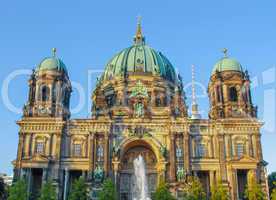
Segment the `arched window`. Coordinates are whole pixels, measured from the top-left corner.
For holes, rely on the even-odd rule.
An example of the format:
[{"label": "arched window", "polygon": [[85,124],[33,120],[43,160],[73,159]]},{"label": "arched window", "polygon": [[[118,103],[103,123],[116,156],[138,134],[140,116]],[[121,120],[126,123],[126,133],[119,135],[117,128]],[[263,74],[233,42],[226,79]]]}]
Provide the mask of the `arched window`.
[{"label": "arched window", "polygon": [[243,101],[248,102],[249,100],[249,90],[247,86],[243,85],[242,90],[241,89],[242,93]]},{"label": "arched window", "polygon": [[75,157],[81,157],[82,153],[82,148],[81,144],[77,143],[76,142],[73,146],[73,153]]},{"label": "arched window", "polygon": [[221,88],[222,87],[218,86],[216,88],[217,97],[217,101],[220,102],[222,102],[222,95],[221,97],[222,93]]},{"label": "arched window", "polygon": [[197,157],[201,158],[206,156],[207,155],[206,148],[205,144],[201,143],[198,143],[197,146]]},{"label": "arched window", "polygon": [[239,101],[238,100],[238,96],[237,91],[235,87],[230,87],[229,92],[230,97],[230,101],[235,102]]},{"label": "arched window", "polygon": [[56,87],[55,85],[52,89],[52,99],[53,103],[56,103],[56,98],[57,100],[56,96],[57,97]]},{"label": "arched window", "polygon": [[242,157],[240,156],[244,155],[244,144],[242,143],[237,143],[236,146],[236,154],[238,157]]},{"label": "arched window", "polygon": [[42,86],[42,91],[41,89],[42,97],[42,101],[48,101],[49,99],[49,88],[46,86]]},{"label": "arched window", "polygon": [[36,144],[35,153],[40,154],[44,154],[44,142],[43,141],[40,141],[36,142]]},{"label": "arched window", "polygon": [[97,159],[98,161],[102,161],[104,156],[104,150],[102,145],[99,145],[97,148]]},{"label": "arched window", "polygon": [[157,107],[161,107],[162,104],[161,101],[160,97],[156,97],[156,105]]}]

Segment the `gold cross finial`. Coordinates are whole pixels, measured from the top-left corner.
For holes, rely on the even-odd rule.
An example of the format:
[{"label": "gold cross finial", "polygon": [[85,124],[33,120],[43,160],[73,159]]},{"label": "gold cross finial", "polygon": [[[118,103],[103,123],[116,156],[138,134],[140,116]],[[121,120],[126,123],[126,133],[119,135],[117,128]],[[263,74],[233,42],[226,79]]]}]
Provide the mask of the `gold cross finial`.
[{"label": "gold cross finial", "polygon": [[228,52],[228,49],[227,48],[223,48],[222,51],[224,55],[224,57],[228,57],[228,53],[227,55]]},{"label": "gold cross finial", "polygon": [[137,27],[136,34],[134,40],[135,43],[138,44],[142,42],[144,42],[144,40],[142,32],[141,21],[142,17],[139,15],[137,18]]},{"label": "gold cross finial", "polygon": [[142,17],[139,15],[137,18],[137,25],[136,38],[142,38],[142,32],[141,23]]},{"label": "gold cross finial", "polygon": [[52,48],[52,51],[53,57],[57,57],[56,56],[57,49],[56,48]]}]

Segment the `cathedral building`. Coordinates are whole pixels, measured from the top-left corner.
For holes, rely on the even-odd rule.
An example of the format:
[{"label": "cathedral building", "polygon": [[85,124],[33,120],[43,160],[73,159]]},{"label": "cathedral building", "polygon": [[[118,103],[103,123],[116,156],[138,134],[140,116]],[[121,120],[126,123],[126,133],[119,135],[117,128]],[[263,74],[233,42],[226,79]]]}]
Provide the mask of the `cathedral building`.
[{"label": "cathedral building", "polygon": [[19,139],[17,157],[13,163],[15,179],[25,178],[31,195],[30,199],[37,199],[36,195],[44,182],[51,180],[55,187],[59,200],[67,200],[73,181],[81,176],[84,177],[89,187],[91,199],[97,199],[103,179],[107,177],[111,178],[114,182],[121,200],[132,200],[133,188],[133,160],[141,154],[146,164],[149,192],[154,192],[158,183],[163,180],[168,183],[173,194],[180,199],[183,194],[183,189],[187,176],[194,175],[199,178],[207,194],[210,195],[211,188],[219,182],[228,190],[232,200],[243,199],[243,193],[250,177],[255,177],[266,191],[265,170],[266,161],[263,161],[260,130],[263,124],[257,118],[257,109],[251,100],[250,79],[248,73],[239,62],[227,56],[227,52],[214,66],[208,86],[210,109],[208,118],[204,119],[199,115],[193,86],[193,99],[191,116],[188,112],[188,108],[186,104],[182,78],[175,70],[170,61],[160,52],[155,50],[147,45],[141,29],[140,23],[138,23],[133,45],[119,52],[108,62],[102,75],[97,80],[95,89],[91,95],[92,106],[91,117],[84,119],[71,119],[70,114],[70,98],[72,90],[66,66],[53,49],[53,55],[42,60],[33,72],[29,80],[29,92],[28,99],[23,109],[23,116],[17,123],[19,127]]}]

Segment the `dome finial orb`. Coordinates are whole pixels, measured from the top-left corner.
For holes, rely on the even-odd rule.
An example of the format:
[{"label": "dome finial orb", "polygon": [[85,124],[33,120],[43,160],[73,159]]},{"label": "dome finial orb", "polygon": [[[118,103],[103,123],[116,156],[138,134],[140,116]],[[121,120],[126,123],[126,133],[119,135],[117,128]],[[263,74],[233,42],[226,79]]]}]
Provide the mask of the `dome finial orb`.
[{"label": "dome finial orb", "polygon": [[228,49],[227,48],[223,48],[222,51],[222,52],[224,55],[224,57],[228,57]]},{"label": "dome finial orb", "polygon": [[53,57],[57,57],[56,56],[57,49],[56,48],[52,48],[52,53]]}]

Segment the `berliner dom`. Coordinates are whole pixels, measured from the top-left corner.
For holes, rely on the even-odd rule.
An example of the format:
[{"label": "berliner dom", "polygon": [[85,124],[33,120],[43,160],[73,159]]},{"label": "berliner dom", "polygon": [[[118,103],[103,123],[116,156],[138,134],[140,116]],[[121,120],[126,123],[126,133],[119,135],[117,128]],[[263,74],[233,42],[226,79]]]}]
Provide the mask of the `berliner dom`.
[{"label": "berliner dom", "polygon": [[28,82],[29,92],[28,98],[23,110],[23,116],[17,123],[19,127],[19,138],[17,159],[13,162],[15,178],[26,178],[29,192],[34,195],[39,192],[43,183],[49,180],[54,184],[59,200],[67,200],[71,190],[73,181],[82,176],[89,187],[90,199],[97,199],[104,179],[109,178],[114,182],[120,200],[131,200],[135,198],[135,173],[142,170],[146,179],[147,186],[146,190],[149,198],[161,181],[168,183],[170,190],[177,199],[182,198],[187,177],[192,176],[197,176],[201,182],[208,197],[210,197],[211,190],[217,183],[221,183],[228,192],[232,200],[243,199],[245,188],[250,178],[255,177],[265,190],[265,162],[262,155],[260,128],[262,124],[257,117],[257,108],[253,103],[251,97],[250,78],[248,73],[237,60],[228,57],[226,48],[222,58],[215,64],[210,76],[208,87],[208,93],[210,105],[209,116],[205,118],[199,114],[194,87],[194,72],[193,76],[193,88],[192,111],[189,115],[183,84],[182,76],[177,73],[173,65],[163,53],[148,46],[139,21],[132,45],[119,52],[108,61],[102,74],[97,80],[95,88],[91,95],[92,108],[90,117],[82,119],[72,119],[70,113],[70,98],[72,89],[67,66],[58,56],[54,48],[53,55],[42,60],[33,72]]}]

